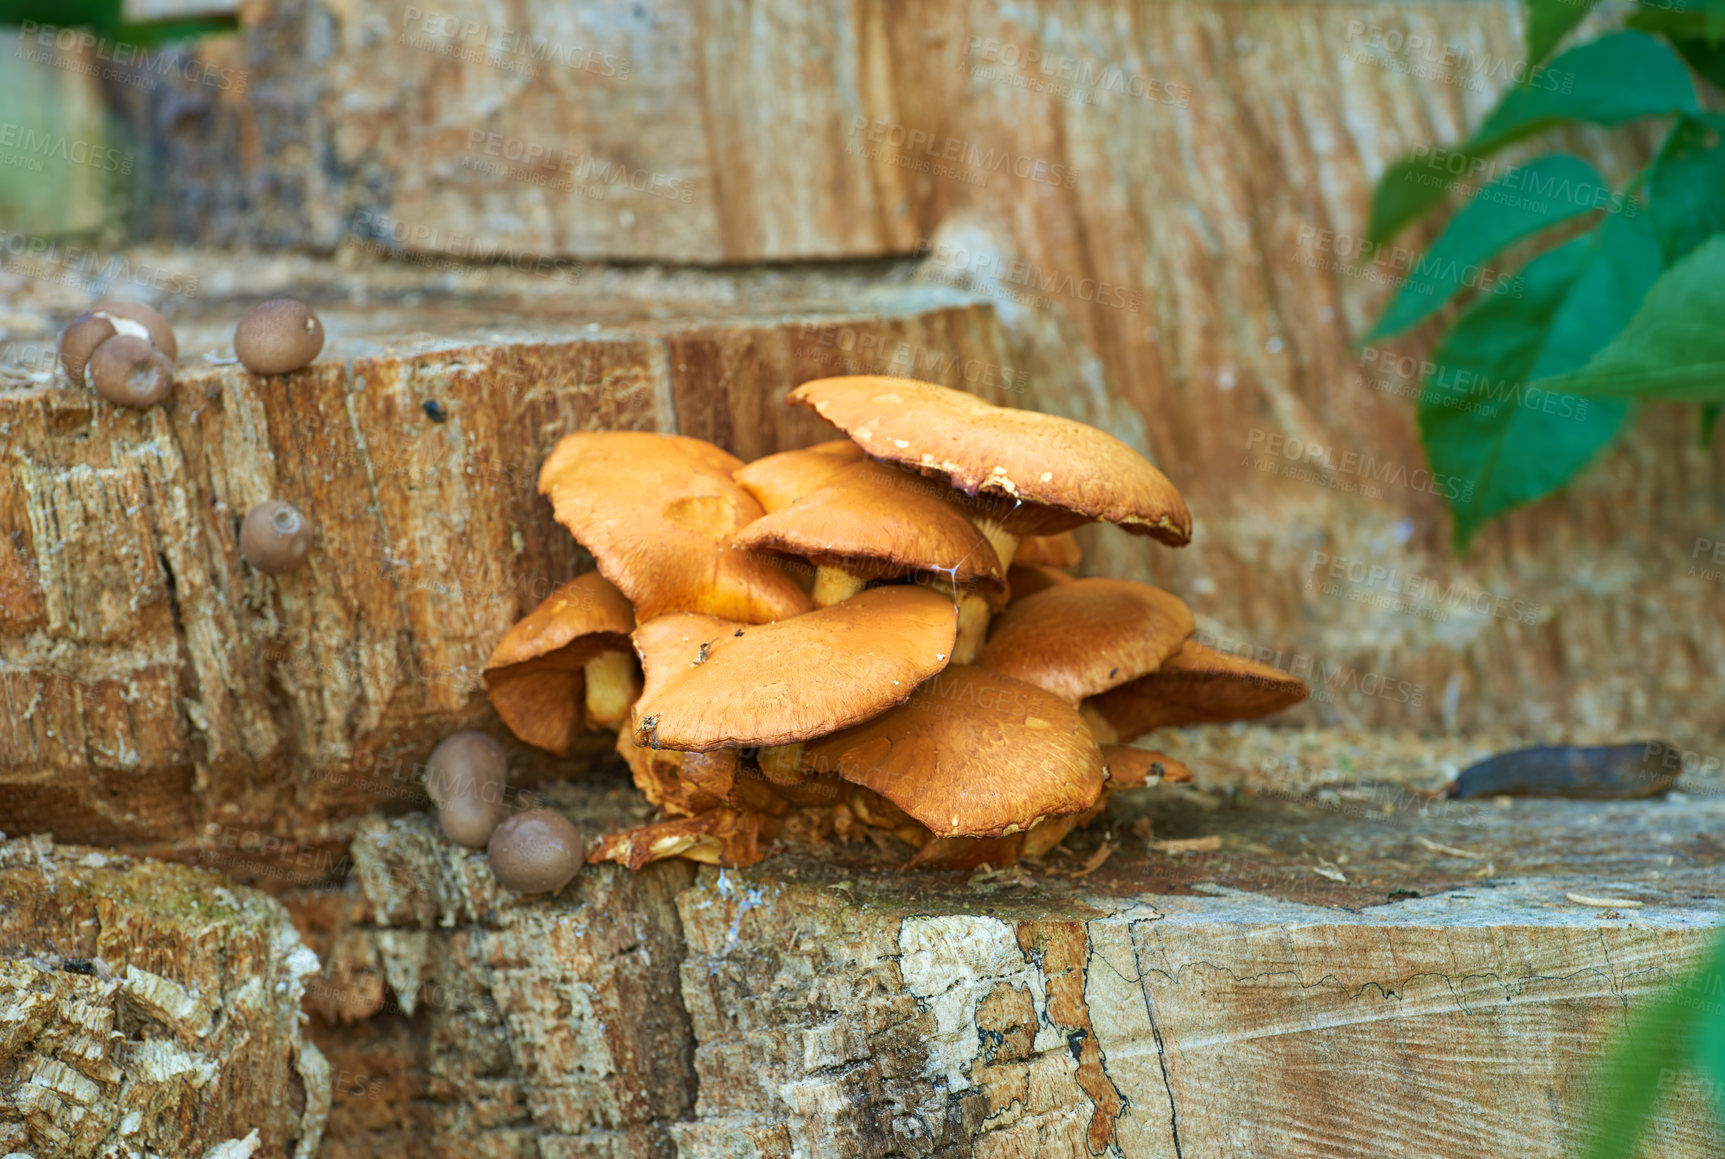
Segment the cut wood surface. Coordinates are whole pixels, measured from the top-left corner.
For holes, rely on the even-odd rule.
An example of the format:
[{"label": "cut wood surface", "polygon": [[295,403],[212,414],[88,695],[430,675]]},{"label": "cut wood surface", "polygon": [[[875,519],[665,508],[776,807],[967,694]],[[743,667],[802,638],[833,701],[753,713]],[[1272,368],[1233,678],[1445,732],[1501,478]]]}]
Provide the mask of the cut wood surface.
[{"label": "cut wood surface", "polygon": [[[240,300],[207,296],[172,307],[184,357],[172,401],[147,413],[116,408],[54,376],[51,357],[66,288],[49,284],[21,301],[8,376],[0,381],[0,729],[0,829],[199,859],[246,878],[248,870],[313,881],[337,871],[355,819],[380,802],[420,800],[415,766],[446,733],[478,723],[505,735],[478,685],[482,664],[512,623],[588,563],[535,489],[540,463],[561,434],[580,429],[681,430],[720,441],[749,456],[825,436],[825,424],[778,401],[796,383],[831,371],[856,342],[951,353],[949,381],[962,382],[964,362],[999,364],[999,334],[989,309],[941,287],[870,287],[844,275],[707,277],[691,291],[650,274],[601,278],[577,293],[553,275],[478,273],[443,284],[421,270],[348,277],[331,264],[229,262],[197,262],[194,275],[256,292]],[[329,345],[313,368],[290,377],[260,378],[204,357],[224,355],[244,305],[277,290],[297,290],[321,310]],[[309,564],[279,578],[260,575],[240,560],[237,529],[250,506],[270,497],[295,503],[317,529]],[[517,745],[517,772],[579,769]]]},{"label": "cut wood surface", "polygon": [[[1451,557],[1443,496],[1490,484],[1428,472],[1413,416],[1432,329],[1381,347],[1353,349],[1432,233],[1417,230],[1371,258],[1360,253],[1372,181],[1398,155],[1462,140],[1521,67],[1520,5],[1510,2],[1350,4],[1037,0],[1024,6],[944,0],[913,4],[566,5],[545,0],[372,5],[296,0],[245,6],[243,33],[198,50],[248,83],[113,85],[156,164],[139,227],[152,237],[202,243],[377,249],[456,261],[531,255],[675,263],[878,259],[877,276],[957,284],[995,302],[1025,403],[1101,425],[1144,451],[1183,489],[1197,519],[1194,546],[1175,553],[1100,528],[1083,534],[1091,573],[1153,579],[1188,596],[1206,632],[1318,673],[1341,692],[1318,717],[1331,723],[1451,731],[1514,724],[1547,737],[1590,726],[1622,732],[1656,719],[1684,749],[1719,752],[1725,704],[1712,695],[1725,645],[1721,572],[1703,544],[1725,540],[1725,450],[1697,451],[1693,409],[1656,407],[1570,491],[1491,526],[1465,560]],[[1585,152],[1618,189],[1647,154],[1648,136],[1635,129],[1558,135],[1552,144]],[[1511,384],[1501,406],[1540,408],[1546,399]],[[679,398],[691,433],[706,400]]]},{"label": "cut wood surface", "polygon": [[[1612,1092],[1595,1087],[1593,1060],[1634,1011],[1679,980],[1708,943],[1721,918],[1721,798],[1711,795],[1615,804],[1438,802],[1391,787],[1357,783],[1294,798],[1167,787],[1116,796],[1108,816],[1045,859],[994,872],[906,874],[870,843],[794,850],[745,872],[662,862],[636,875],[598,866],[553,899],[523,901],[497,888],[481,855],[454,848],[423,814],[367,821],[354,845],[354,880],[344,890],[301,893],[289,903],[326,965],[312,988],[313,1037],[357,1082],[335,1092],[328,1155],[603,1155],[1354,1156],[1568,1155]],[[1658,1155],[1703,1156],[1718,1149],[1700,1086],[1678,1083],[1655,1134]],[[601,779],[552,791],[553,803],[590,832],[629,822],[629,790]],[[662,1085],[682,1073],[693,1079],[674,1098]]]},{"label": "cut wood surface", "polygon": [[152,1155],[246,1159],[254,1154],[311,1159],[319,1154],[332,1080],[324,1057],[303,1034],[301,1000],[320,966],[277,901],[210,872],[55,844],[45,838],[0,840],[0,1153],[58,1159]]}]

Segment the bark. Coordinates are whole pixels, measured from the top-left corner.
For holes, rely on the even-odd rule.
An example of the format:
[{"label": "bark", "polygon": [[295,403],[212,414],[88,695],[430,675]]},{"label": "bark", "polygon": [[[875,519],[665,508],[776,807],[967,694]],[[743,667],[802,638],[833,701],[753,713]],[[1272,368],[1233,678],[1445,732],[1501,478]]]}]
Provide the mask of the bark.
[{"label": "bark", "polygon": [[256,1154],[312,1159],[319,1150],[330,1098],[330,1071],[320,1051],[302,1033],[301,1000],[319,962],[302,942],[279,902],[211,873],[32,838],[0,841],[0,1151],[38,1156],[116,1159],[147,1154],[241,1159]]},{"label": "bark", "polygon": [[[355,879],[342,894],[305,894],[291,904],[328,965],[316,985],[314,1036],[367,1095],[335,1093],[328,1155],[585,1154],[715,1156],[1353,1155],[1566,1154],[1615,1093],[1596,1087],[1592,1062],[1635,1010],[1674,984],[1706,947],[1719,914],[1719,847],[1698,833],[1725,816],[1717,796],[1670,803],[1437,803],[1388,786],[1353,785],[1312,795],[1225,798],[1170,786],[1117,796],[1107,817],[1048,858],[1003,872],[908,874],[870,844],[794,849],[749,871],[657,863],[637,875],[598,865],[552,900],[520,901],[495,887],[481,855],[452,847],[422,815],[366,822],[355,844]],[[1656,1128],[1660,1154],[1700,1156],[1716,1147],[1701,1086],[1679,1082]],[[554,803],[590,832],[626,821],[620,788],[592,781],[556,791]],[[1588,906],[1570,898],[1641,900],[1642,909]]]}]

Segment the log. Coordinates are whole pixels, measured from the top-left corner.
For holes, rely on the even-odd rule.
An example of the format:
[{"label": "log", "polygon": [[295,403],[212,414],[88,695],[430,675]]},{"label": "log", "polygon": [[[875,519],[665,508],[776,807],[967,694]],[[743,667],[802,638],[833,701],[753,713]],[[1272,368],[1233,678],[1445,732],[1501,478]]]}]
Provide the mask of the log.
[{"label": "log", "polygon": [[[1670,988],[1705,949],[1721,916],[1718,794],[1651,802],[1447,802],[1367,780],[1287,793],[1260,776],[1237,795],[1172,786],[1114,797],[1108,816],[1045,859],[1000,871],[907,874],[872,844],[795,847],[749,871],[657,863],[638,874],[592,866],[556,898],[521,900],[497,888],[481,855],[452,846],[423,814],[367,820],[354,844],[355,878],[339,893],[304,893],[289,903],[325,961],[311,1033],[338,1067],[361,1078],[335,1091],[328,1154],[852,1155],[1358,1155],[1568,1155],[1615,1093],[1597,1086],[1592,1062],[1634,1011]],[[1677,1083],[1655,1131],[1660,1155],[1711,1155],[1717,1146],[1701,1085]],[[627,787],[601,778],[548,790],[555,805],[590,833],[627,821]]]},{"label": "log", "polygon": [[43,836],[0,841],[0,1153],[61,1157],[165,1155],[239,1159],[257,1154],[310,1159],[318,1155],[330,1098],[330,1069],[315,1044],[303,1036],[301,1005],[307,980],[320,969],[278,901],[210,872],[55,843]]},{"label": "log", "polygon": [[[218,865],[241,881],[265,875],[279,884],[337,878],[356,820],[378,804],[423,802],[415,767],[449,731],[478,725],[506,737],[478,682],[485,658],[511,624],[589,562],[535,491],[539,462],[563,433],[582,428],[677,430],[718,440],[749,456],[826,436],[825,423],[779,402],[796,382],[843,369],[855,349],[942,352],[949,382],[963,384],[966,367],[1002,365],[993,313],[959,292],[861,284],[853,275],[720,274],[677,286],[649,272],[586,274],[557,267],[448,272],[398,268],[354,273],[328,262],[265,262],[202,253],[159,258],[163,278],[201,288],[197,299],[167,302],[184,353],[173,400],[146,413],[111,407],[53,372],[56,330],[88,302],[75,288],[47,281],[19,300],[16,340],[1,361],[0,431],[0,810],[6,828]],[[206,358],[226,354],[245,300],[290,291],[318,304],[329,340],[324,355],[305,373],[264,379]],[[237,553],[238,527],[250,506],[272,496],[298,505],[318,530],[310,564],[280,578],[255,573]],[[566,763],[516,744],[517,783],[570,772],[611,746],[596,738]],[[247,287],[243,298],[216,296],[216,286]]]},{"label": "log", "polygon": [[[1417,147],[1454,145],[1485,115],[1523,57],[1518,3],[1312,4],[1040,0],[1006,9],[988,3],[669,5],[647,20],[622,2],[570,11],[553,1],[370,6],[291,0],[245,6],[241,35],[202,46],[202,81],[113,86],[157,164],[138,231],[184,242],[368,249],[469,260],[495,253],[690,263],[877,258],[881,276],[963,287],[996,303],[1026,404],[1099,424],[1144,450],[1185,490],[1198,522],[1194,547],[1174,554],[1104,529],[1084,533],[1091,571],[1159,580],[1188,596],[1209,635],[1309,674],[1336,694],[1307,710],[1326,724],[1449,733],[1517,726],[1553,741],[1590,728],[1620,737],[1654,716],[1685,750],[1718,752],[1725,709],[1709,695],[1725,647],[1725,604],[1702,544],[1717,540],[1723,449],[1696,450],[1692,409],[1655,406],[1573,489],[1493,525],[1464,560],[1451,556],[1442,492],[1481,484],[1427,473],[1412,411],[1431,328],[1380,348],[1352,349],[1432,233],[1424,230],[1368,261],[1358,255],[1372,183],[1392,159]],[[1589,155],[1618,189],[1647,155],[1649,137],[1635,131],[1561,133],[1553,143]],[[1542,402],[1512,390],[1507,406]]]}]

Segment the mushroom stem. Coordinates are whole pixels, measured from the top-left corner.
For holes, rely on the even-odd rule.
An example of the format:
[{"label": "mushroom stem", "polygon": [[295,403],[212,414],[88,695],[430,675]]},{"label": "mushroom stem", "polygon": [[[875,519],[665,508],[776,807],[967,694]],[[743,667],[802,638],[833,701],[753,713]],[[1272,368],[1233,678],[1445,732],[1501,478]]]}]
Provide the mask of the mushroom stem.
[{"label": "mushroom stem", "polygon": [[1102,715],[1097,709],[1087,702],[1079,704],[1079,713],[1089,725],[1095,740],[1099,746],[1121,743],[1117,730]]},{"label": "mushroom stem", "polygon": [[818,609],[838,603],[863,591],[867,582],[866,578],[836,566],[822,565],[817,568],[810,597]]},{"label": "mushroom stem", "polygon": [[584,665],[586,713],[590,724],[616,730],[626,721],[633,702],[640,694],[641,686],[635,675],[633,658],[626,652],[614,650],[602,653]]},{"label": "mushroom stem", "polygon": [[796,785],[805,779],[801,769],[804,747],[802,741],[786,745],[761,747],[758,751],[757,759],[763,774],[774,784],[784,786]]},{"label": "mushroom stem", "polygon": [[1010,566],[1018,544],[1019,538],[991,520],[985,518],[972,520],[978,529],[990,543],[999,559],[1002,574]]},{"label": "mushroom stem", "polygon": [[971,664],[985,642],[990,621],[990,609],[986,598],[977,592],[968,591],[959,593],[957,603],[957,630],[951,664]]}]

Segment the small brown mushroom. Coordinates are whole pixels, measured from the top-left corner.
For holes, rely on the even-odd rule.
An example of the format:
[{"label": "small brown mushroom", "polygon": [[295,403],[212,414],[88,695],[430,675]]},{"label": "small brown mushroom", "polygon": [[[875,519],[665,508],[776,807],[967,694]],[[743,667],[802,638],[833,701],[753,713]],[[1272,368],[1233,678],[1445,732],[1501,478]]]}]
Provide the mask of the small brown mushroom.
[{"label": "small brown mushroom", "polygon": [[173,363],[145,339],[117,333],[97,346],[87,362],[86,373],[89,384],[103,397],[119,405],[146,408],[160,402],[170,393],[173,383]]},{"label": "small brown mushroom", "polygon": [[1252,719],[1280,712],[1306,699],[1310,691],[1302,680],[1266,664],[1212,649],[1190,638],[1156,670],[1086,700],[1081,709],[1104,744],[1124,743],[1157,728]]},{"label": "small brown mushroom", "polygon": [[1067,531],[1047,536],[1028,536],[1021,539],[1013,558],[1016,563],[1063,568],[1073,567],[1081,562],[1082,555],[1081,550],[1072,532]]},{"label": "small brown mushroom", "polygon": [[475,848],[484,847],[507,814],[504,797],[507,784],[507,758],[502,745],[496,739],[476,730],[464,730],[447,737],[436,747],[428,761],[425,783],[427,795],[438,808],[439,822],[446,835],[456,843]]},{"label": "small brown mushroom", "polygon": [[310,364],[323,349],[324,331],[320,320],[308,306],[297,300],[285,297],[268,300],[252,308],[241,320],[235,330],[233,345],[236,357],[254,374],[273,375],[289,373]]},{"label": "small brown mushroom", "polygon": [[573,825],[559,813],[541,809],[518,813],[499,824],[491,834],[487,847],[489,862],[497,881],[506,888],[522,893],[557,892],[571,880],[584,863],[582,839]]},{"label": "small brown mushroom", "polygon": [[157,311],[140,303],[116,300],[110,300],[95,304],[87,314],[110,321],[119,335],[136,337],[146,340],[172,362],[178,360],[177,340],[171,325],[165,317]]},{"label": "small brown mushroom", "polygon": [[59,361],[67,377],[75,384],[85,385],[85,369],[92,354],[104,341],[118,333],[110,319],[87,311],[73,320],[61,334],[58,352]]},{"label": "small brown mushroom", "polygon": [[1008,570],[1009,600],[1015,602],[1045,590],[1051,587],[1075,582],[1074,578],[1063,571],[1050,566],[1015,562]]},{"label": "small brown mushroom", "polygon": [[254,569],[269,574],[282,574],[300,567],[308,556],[312,541],[312,530],[308,520],[298,509],[282,500],[270,499],[254,506],[243,521],[240,538],[241,554]]}]

